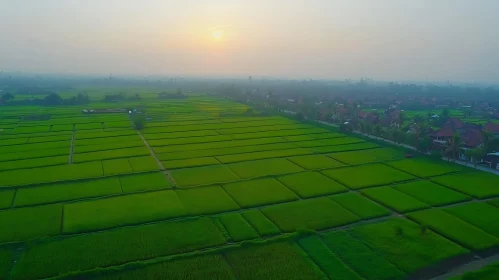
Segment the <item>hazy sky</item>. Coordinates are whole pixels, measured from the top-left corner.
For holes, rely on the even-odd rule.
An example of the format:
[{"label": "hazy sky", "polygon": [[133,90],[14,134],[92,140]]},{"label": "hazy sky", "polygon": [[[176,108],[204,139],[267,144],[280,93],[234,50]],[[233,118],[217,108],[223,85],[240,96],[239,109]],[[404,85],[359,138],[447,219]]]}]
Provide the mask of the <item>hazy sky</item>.
[{"label": "hazy sky", "polygon": [[0,69],[36,72],[87,73],[191,75],[214,76],[262,76],[338,79],[368,77],[379,80],[393,80],[499,82],[499,0],[270,0],[174,0],[0,0]]}]

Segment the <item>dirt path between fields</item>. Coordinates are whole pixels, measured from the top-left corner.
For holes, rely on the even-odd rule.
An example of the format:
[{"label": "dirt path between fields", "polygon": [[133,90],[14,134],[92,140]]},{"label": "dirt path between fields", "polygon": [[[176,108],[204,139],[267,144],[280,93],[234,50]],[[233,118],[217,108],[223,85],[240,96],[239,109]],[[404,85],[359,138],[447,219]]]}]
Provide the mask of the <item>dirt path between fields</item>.
[{"label": "dirt path between fields", "polygon": [[72,135],[70,148],[69,159],[68,163],[71,164],[73,163],[74,145],[75,135],[75,130],[73,129]]},{"label": "dirt path between fields", "polygon": [[151,156],[155,159],[161,171],[163,171],[164,174],[167,179],[172,186],[174,187],[176,186],[176,182],[175,181],[168,170],[167,171],[161,162],[157,157],[153,150],[149,145],[145,138],[143,136],[140,131],[137,131],[143,142],[150,152]]},{"label": "dirt path between fields", "polygon": [[477,256],[472,260],[466,264],[462,264],[445,273],[435,277],[428,279],[433,280],[443,280],[458,276],[463,274],[467,272],[479,270],[485,266],[492,264],[499,261],[499,253],[485,258],[481,258]]}]

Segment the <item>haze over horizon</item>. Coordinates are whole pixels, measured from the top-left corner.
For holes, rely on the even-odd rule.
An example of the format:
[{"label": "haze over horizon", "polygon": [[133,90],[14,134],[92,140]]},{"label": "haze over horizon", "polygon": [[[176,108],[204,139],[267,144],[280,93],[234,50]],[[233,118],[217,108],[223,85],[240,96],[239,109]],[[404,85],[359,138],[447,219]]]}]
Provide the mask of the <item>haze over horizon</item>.
[{"label": "haze over horizon", "polygon": [[367,77],[377,80],[403,80],[499,83],[499,16],[499,1],[489,0],[470,1],[462,0],[387,0],[379,1],[357,0],[348,1],[330,0],[292,0],[254,1],[222,0],[208,1],[110,0],[106,1],[22,0],[12,1],[0,0],[0,70],[74,74],[161,75],[232,76],[269,76],[295,78],[340,79]]}]

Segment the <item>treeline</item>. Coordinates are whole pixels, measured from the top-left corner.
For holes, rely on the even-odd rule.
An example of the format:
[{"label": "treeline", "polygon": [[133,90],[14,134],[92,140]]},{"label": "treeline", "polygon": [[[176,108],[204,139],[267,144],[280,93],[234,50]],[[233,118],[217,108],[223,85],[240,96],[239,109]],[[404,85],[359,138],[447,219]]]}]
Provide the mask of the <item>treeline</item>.
[{"label": "treeline", "polygon": [[[37,98],[18,100],[15,99],[15,96],[9,93],[5,93],[7,94],[2,95],[2,99],[5,103],[5,105],[43,105],[47,106],[70,105],[82,105],[90,103],[90,100],[87,94],[83,94],[81,93],[74,96],[70,98],[65,99],[55,93],[51,93],[43,98]],[[6,95],[7,99],[4,99],[4,95]]]}]

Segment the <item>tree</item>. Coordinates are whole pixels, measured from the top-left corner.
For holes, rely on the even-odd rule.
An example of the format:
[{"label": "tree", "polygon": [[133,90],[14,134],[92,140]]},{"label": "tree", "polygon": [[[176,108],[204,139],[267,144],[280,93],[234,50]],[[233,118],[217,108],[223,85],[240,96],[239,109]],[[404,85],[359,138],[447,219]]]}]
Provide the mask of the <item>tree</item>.
[{"label": "tree", "polygon": [[[431,146],[432,144],[432,140],[427,136],[425,136],[418,139],[417,140],[416,149],[422,152],[426,153]],[[440,155],[439,159],[441,157]]]},{"label": "tree", "polygon": [[3,94],[2,95],[0,99],[4,101],[8,101],[14,99],[14,95],[12,93],[8,92],[7,92]]},{"label": "tree", "polygon": [[381,125],[380,126],[379,124],[375,126],[374,129],[374,134],[379,137],[381,137],[382,132],[382,128]]},{"label": "tree", "polygon": [[466,155],[474,165],[475,169],[477,167],[477,163],[482,161],[482,160],[486,153],[484,148],[477,148],[473,149],[470,149],[465,152]]},{"label": "tree", "polygon": [[300,112],[296,114],[295,117],[296,119],[300,121],[304,119],[304,117],[303,113]]},{"label": "tree", "polygon": [[461,138],[459,134],[455,133],[453,137],[448,140],[447,147],[444,151],[444,155],[451,155],[454,162],[458,157],[459,155],[463,150],[463,145],[464,145]]},{"label": "tree", "polygon": [[133,118],[133,120],[134,126],[136,130],[142,130],[146,125],[146,120],[144,116],[142,115],[135,115]]},{"label": "tree", "polygon": [[57,94],[55,93],[53,93],[45,97],[43,103],[46,105],[59,105],[63,103],[63,99]]}]

